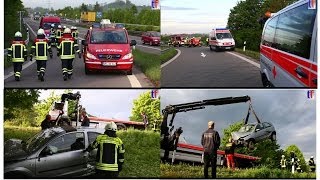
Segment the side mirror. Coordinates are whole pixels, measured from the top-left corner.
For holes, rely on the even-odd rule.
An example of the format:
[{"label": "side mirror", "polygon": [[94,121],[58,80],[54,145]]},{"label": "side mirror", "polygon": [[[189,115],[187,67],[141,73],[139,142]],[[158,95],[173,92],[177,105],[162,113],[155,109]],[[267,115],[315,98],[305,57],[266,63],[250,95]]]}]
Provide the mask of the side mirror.
[{"label": "side mirror", "polygon": [[131,46],[135,46],[137,44],[136,40],[131,40],[130,45]]},{"label": "side mirror", "polygon": [[87,46],[88,44],[86,40],[82,40],[82,45]]}]

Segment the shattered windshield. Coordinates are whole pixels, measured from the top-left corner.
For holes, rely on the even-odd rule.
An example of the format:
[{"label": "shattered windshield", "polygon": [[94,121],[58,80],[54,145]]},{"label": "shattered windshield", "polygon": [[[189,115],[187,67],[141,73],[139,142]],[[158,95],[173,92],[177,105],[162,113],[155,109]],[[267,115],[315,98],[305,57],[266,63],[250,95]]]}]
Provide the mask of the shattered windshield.
[{"label": "shattered windshield", "polygon": [[237,132],[250,132],[254,130],[255,125],[253,124],[248,124],[240,128],[241,129]]}]

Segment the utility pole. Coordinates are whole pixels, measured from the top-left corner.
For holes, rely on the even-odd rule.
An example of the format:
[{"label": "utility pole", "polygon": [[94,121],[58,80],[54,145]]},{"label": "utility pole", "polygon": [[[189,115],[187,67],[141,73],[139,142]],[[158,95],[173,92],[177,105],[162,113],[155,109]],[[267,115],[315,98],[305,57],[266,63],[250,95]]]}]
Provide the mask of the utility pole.
[{"label": "utility pole", "polygon": [[20,29],[20,33],[22,30],[22,15],[23,11],[18,11],[19,13],[19,21]]}]

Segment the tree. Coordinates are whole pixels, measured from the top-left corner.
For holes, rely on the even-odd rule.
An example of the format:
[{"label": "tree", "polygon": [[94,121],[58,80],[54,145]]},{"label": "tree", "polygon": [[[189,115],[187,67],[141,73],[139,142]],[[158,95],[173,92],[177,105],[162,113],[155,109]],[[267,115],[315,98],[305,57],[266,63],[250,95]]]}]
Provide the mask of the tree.
[{"label": "tree", "polygon": [[131,121],[135,121],[142,122],[143,120],[141,114],[143,112],[147,115],[149,122],[149,126],[155,124],[157,128],[159,128],[162,117],[160,113],[160,99],[153,99],[152,100],[150,91],[143,93],[138,97],[138,98],[133,101],[133,106],[130,118]]},{"label": "tree", "polygon": [[101,8],[98,2],[96,2],[96,4],[94,6],[94,11],[96,12],[100,12],[101,10]]},{"label": "tree", "polygon": [[33,106],[34,103],[38,102],[38,98],[40,94],[39,90],[35,89],[5,89],[4,92],[4,120],[15,118],[16,113],[13,113],[19,109],[20,110],[31,110]]},{"label": "tree", "polygon": [[240,122],[237,122],[233,124],[232,124],[227,128],[223,130],[223,137],[221,141],[221,146],[219,147],[223,147],[224,150],[224,148],[228,142],[229,138],[231,137],[231,133],[239,130],[243,125],[243,121],[238,121]]},{"label": "tree", "polygon": [[83,2],[80,8],[81,12],[87,12],[88,10],[88,6],[85,4]]},{"label": "tree", "polygon": [[53,92],[51,92],[48,98],[34,105],[35,112],[37,113],[35,120],[37,125],[40,125],[42,121],[43,121],[45,117],[49,112],[50,111],[52,106],[55,101],[59,101],[60,100],[60,96],[55,94],[54,90]]},{"label": "tree", "polygon": [[137,7],[134,5],[131,6],[131,11],[133,14],[137,14],[138,12]]},{"label": "tree", "polygon": [[[296,145],[292,145],[288,146],[285,150],[285,155],[287,158],[287,159],[291,157],[290,154],[290,152],[294,152],[296,156],[300,161],[301,169],[305,172],[309,172],[309,168],[306,163],[305,159],[302,152],[301,151]],[[291,163],[291,158],[290,161]]]}]

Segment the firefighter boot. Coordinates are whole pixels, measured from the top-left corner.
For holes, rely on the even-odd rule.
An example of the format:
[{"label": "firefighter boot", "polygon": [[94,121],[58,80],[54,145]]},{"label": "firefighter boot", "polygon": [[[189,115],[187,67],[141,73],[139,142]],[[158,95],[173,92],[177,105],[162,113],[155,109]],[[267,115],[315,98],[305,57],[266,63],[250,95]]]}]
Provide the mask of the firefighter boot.
[{"label": "firefighter boot", "polygon": [[44,81],[44,72],[40,72],[39,76],[39,80]]},{"label": "firefighter boot", "polygon": [[20,77],[19,76],[15,76],[15,81],[20,81]]},{"label": "firefighter boot", "polygon": [[68,75],[65,71],[65,73],[63,73],[63,77],[64,81],[67,81],[68,77]]},{"label": "firefighter boot", "polygon": [[68,79],[71,79],[72,75],[73,74],[68,74]]}]

